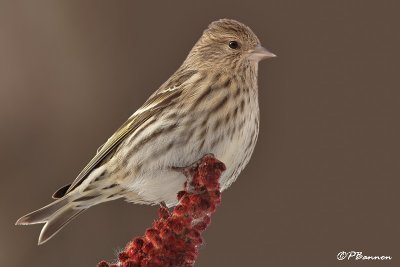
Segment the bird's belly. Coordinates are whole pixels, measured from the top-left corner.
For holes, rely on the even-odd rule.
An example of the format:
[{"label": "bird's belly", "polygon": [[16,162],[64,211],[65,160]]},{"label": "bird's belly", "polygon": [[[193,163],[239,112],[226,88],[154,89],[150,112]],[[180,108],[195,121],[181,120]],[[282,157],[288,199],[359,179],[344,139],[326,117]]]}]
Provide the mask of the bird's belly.
[{"label": "bird's belly", "polygon": [[237,178],[241,172],[245,167],[249,161],[255,146],[255,140],[252,141],[251,138],[256,139],[258,134],[254,133],[256,130],[255,126],[250,128],[244,127],[243,131],[239,131],[232,139],[227,138],[216,147],[210,149],[216,157],[225,164],[227,169],[222,175],[220,179],[221,189],[222,191],[228,188]]},{"label": "bird's belly", "polygon": [[[146,154],[150,151],[157,151],[157,149],[162,148],[172,140],[178,139],[179,133],[164,140],[157,140],[143,150],[140,155],[141,159],[146,159],[142,164],[140,172],[132,172],[123,183],[125,188],[133,193],[130,197],[126,196],[128,200],[138,203],[155,204],[163,201],[169,206],[174,206],[177,202],[177,193],[182,190],[185,182],[187,178],[181,173],[171,167],[182,167],[189,166],[207,154],[211,153],[226,165],[227,169],[222,175],[220,180],[221,190],[224,190],[232,184],[247,164],[253,151],[258,134],[258,116],[252,114],[246,118],[242,118],[240,127],[238,126],[236,131],[229,131],[228,127],[218,132],[210,132],[206,135],[204,145],[201,140],[195,138],[185,144],[180,146],[176,145],[171,149],[162,153]],[[133,170],[141,160],[133,158],[130,165]],[[154,157],[155,154],[159,156]]]},{"label": "bird's belly", "polygon": [[[164,168],[150,168],[145,171],[139,176],[135,175],[130,178],[129,187],[131,191],[136,192],[130,200],[137,203],[154,204],[164,202],[169,206],[174,206],[177,202],[177,193],[184,189],[184,184],[187,179],[181,172],[174,170],[169,166]],[[227,168],[220,178],[221,190],[227,189],[236,179],[249,160],[250,155],[245,150],[247,139],[239,137],[227,140],[220,143],[209,149],[206,148],[200,152],[192,154],[186,154],[188,159],[190,159],[190,163],[171,165],[180,167],[187,166],[195,162],[206,154],[210,153],[214,154],[216,158],[223,162]]]}]

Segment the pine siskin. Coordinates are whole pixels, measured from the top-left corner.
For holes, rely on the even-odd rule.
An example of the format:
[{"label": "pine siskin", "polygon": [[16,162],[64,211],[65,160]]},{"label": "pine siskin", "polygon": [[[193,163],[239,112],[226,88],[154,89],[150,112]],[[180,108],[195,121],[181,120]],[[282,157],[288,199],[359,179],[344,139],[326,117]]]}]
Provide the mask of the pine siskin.
[{"label": "pine siskin", "polygon": [[223,19],[210,24],[193,48],[179,69],[156,91],[149,98],[98,150],[94,157],[71,184],[61,188],[52,196],[58,200],[20,218],[15,224],[30,224],[45,223],[39,238],[39,244],[46,242],[71,220],[88,208],[99,203],[122,198],[130,202],[144,204],[157,204],[163,202],[170,206],[177,204],[177,192],[181,190],[187,178],[178,168],[188,166],[210,152],[227,165],[227,169],[220,180],[222,190],[228,188],[247,164],[255,147],[259,129],[258,87],[257,83],[258,61],[275,56],[260,45],[260,41],[250,28],[235,20]]}]

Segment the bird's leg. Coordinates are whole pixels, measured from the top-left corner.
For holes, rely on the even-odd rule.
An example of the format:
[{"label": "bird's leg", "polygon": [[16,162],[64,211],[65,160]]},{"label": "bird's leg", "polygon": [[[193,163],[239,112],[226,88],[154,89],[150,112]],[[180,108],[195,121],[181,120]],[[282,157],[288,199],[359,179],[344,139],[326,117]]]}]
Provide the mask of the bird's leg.
[{"label": "bird's leg", "polygon": [[189,165],[184,167],[178,167],[174,166],[173,165],[172,170],[183,173],[185,176],[190,177],[192,176],[194,171],[205,158],[210,157],[215,157],[214,154],[210,153],[206,154],[203,157]]},{"label": "bird's leg", "polygon": [[206,154],[201,158],[188,166],[184,167],[172,167],[172,170],[174,170],[178,172],[180,172],[186,176],[187,180],[185,183],[185,187],[188,192],[193,192],[192,180],[194,172],[201,163],[202,162],[203,162],[205,158],[210,157],[215,158],[214,154],[210,153]]},{"label": "bird's leg", "polygon": [[161,208],[165,208],[168,209],[168,208],[165,202],[163,201],[159,203],[159,204]]}]

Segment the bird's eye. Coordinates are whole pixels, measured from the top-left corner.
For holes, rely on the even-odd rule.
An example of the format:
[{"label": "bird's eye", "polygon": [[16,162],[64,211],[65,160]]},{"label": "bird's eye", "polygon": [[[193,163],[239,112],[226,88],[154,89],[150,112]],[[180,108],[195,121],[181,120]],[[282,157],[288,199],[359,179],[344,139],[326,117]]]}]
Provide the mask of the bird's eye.
[{"label": "bird's eye", "polygon": [[238,49],[240,46],[238,42],[236,41],[230,41],[229,43],[229,47],[232,49]]}]

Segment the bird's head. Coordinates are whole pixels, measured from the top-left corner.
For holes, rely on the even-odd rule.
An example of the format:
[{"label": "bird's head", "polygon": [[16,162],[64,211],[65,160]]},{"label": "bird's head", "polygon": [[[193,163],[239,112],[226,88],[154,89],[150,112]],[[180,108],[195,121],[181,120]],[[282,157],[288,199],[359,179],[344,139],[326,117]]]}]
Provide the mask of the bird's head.
[{"label": "bird's head", "polygon": [[227,72],[231,72],[237,70],[242,67],[250,65],[256,65],[260,60],[268,58],[275,57],[275,55],[263,47],[262,47],[258,38],[249,27],[235,20],[229,19],[221,19],[210,24],[192,50],[189,55],[186,63],[192,64],[201,69],[206,68],[204,69],[210,68],[218,70],[226,70]]}]

